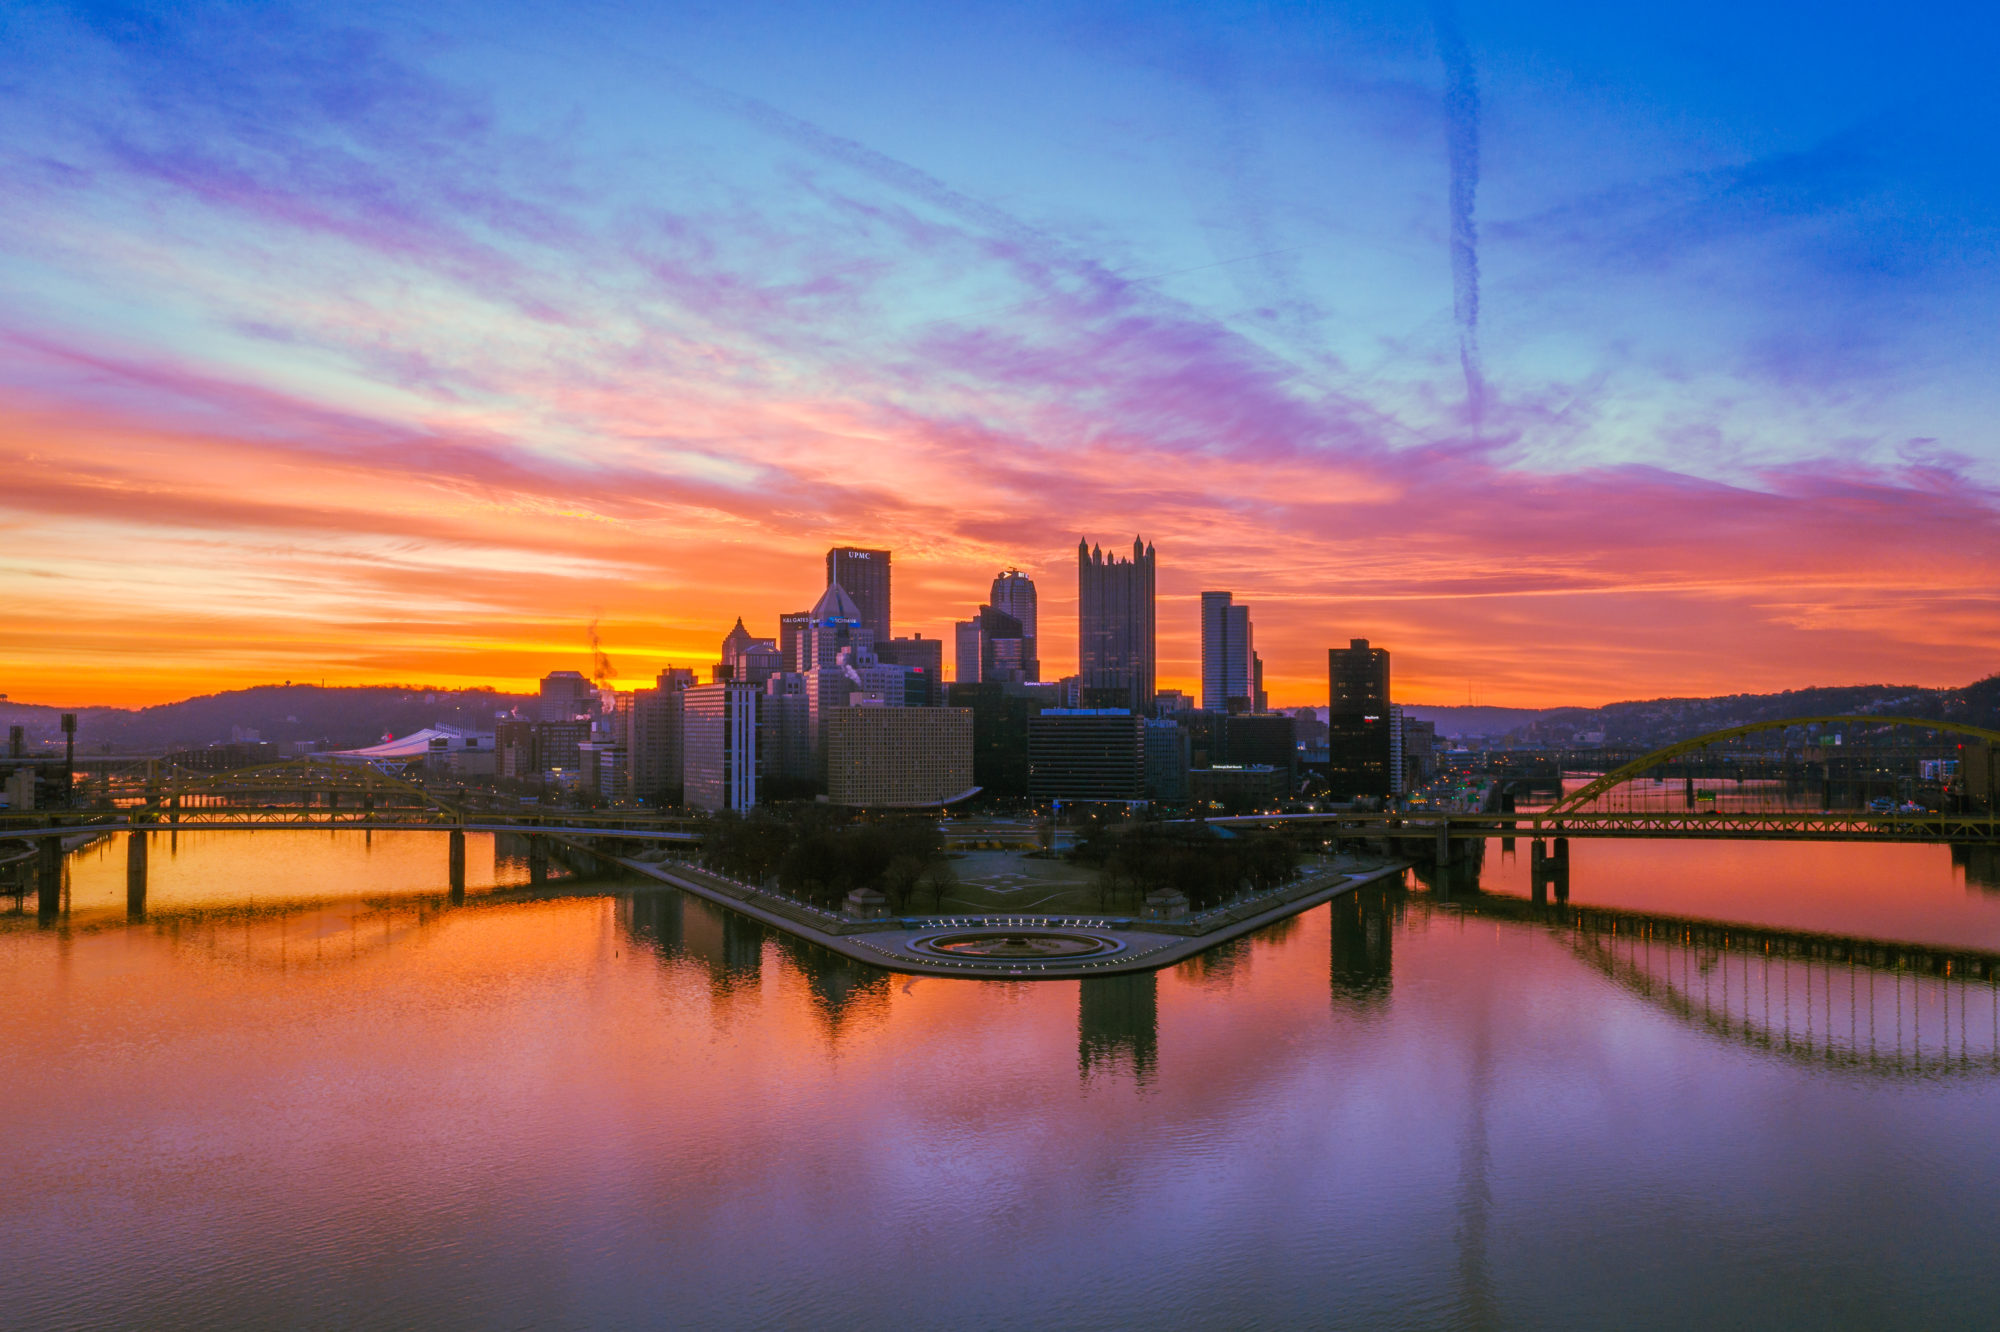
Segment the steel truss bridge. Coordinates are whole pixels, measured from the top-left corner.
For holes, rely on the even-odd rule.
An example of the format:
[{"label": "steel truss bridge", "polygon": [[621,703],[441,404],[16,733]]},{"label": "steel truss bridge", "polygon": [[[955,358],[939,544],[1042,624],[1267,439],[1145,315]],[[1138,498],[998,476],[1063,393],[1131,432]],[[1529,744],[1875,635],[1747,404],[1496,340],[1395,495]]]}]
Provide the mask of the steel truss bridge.
[{"label": "steel truss bridge", "polygon": [[1740,766],[1723,764],[1723,775],[1700,770],[1699,758],[1716,748],[1765,734],[1834,727],[1875,731],[1910,728],[1965,737],[2000,748],[2000,731],[1935,719],[1844,715],[1773,720],[1718,730],[1665,747],[1618,766],[1542,808],[1480,811],[1349,812],[1225,816],[1206,820],[1214,826],[1323,826],[1330,835],[1408,839],[1567,838],[1628,838],[1928,842],[2000,842],[2000,812],[1826,808],[1794,783],[1743,775]]},{"label": "steel truss bridge", "polygon": [[88,832],[327,829],[366,831],[409,829],[506,832],[555,831],[670,841],[699,840],[699,819],[640,811],[596,812],[490,806],[484,792],[460,787],[426,787],[383,772],[370,765],[302,759],[215,773],[155,769],[115,790],[111,808],[0,813],[0,840],[66,837]]}]

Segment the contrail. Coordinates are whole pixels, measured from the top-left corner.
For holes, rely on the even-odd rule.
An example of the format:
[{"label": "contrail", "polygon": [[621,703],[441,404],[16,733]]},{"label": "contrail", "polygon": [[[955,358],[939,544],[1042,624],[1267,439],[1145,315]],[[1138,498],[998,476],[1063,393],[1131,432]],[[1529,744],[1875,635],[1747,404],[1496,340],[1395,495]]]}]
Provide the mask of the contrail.
[{"label": "contrail", "polygon": [[1476,434],[1483,414],[1485,386],[1478,342],[1479,280],[1475,207],[1479,175],[1479,97],[1476,73],[1451,0],[1436,0],[1431,10],[1438,49],[1446,74],[1445,110],[1450,177],[1450,249],[1454,299],[1454,319],[1458,330],[1461,362],[1466,386],[1468,412]]}]

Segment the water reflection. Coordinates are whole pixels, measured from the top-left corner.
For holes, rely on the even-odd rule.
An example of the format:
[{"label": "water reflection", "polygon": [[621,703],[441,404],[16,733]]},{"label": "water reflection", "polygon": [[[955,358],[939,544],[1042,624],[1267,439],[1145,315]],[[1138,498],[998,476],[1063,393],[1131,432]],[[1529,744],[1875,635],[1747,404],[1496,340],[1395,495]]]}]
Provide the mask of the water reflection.
[{"label": "water reflection", "polygon": [[762,985],[766,929],[761,923],[701,900],[665,888],[631,893],[618,900],[619,923],[631,939],[669,961],[683,961],[700,967],[707,975],[712,995],[718,998],[757,991]]},{"label": "water reflection", "polygon": [[1955,844],[1951,848],[1952,862],[1963,874],[1968,888],[1976,888],[1986,892],[2000,894],[2000,846]]},{"label": "water reflection", "polygon": [[1079,1067],[1086,1077],[1094,1071],[1123,1072],[1143,1085],[1156,1067],[1158,1041],[1158,977],[1156,972],[1085,979],[1079,983],[1078,1016]]},{"label": "water reflection", "polygon": [[887,1017],[892,974],[784,934],[778,934],[777,947],[792,971],[805,981],[813,1012],[819,1018],[829,1042],[838,1042],[844,1035],[880,1024]]},{"label": "water reflection", "polygon": [[1568,939],[1578,955],[1623,986],[1693,1024],[1753,1050],[1828,1067],[1904,1079],[1966,1074],[1984,1076],[2000,1075],[2000,985],[1991,977],[1944,973],[1928,975],[1904,964],[1879,965],[1864,961],[1867,949],[1844,949],[1844,961],[1754,947],[1732,949],[1672,932],[1573,929]]},{"label": "water reflection", "polygon": [[1393,934],[1408,896],[1403,891],[1370,885],[1330,902],[1330,982],[1334,1001],[1363,1011],[1385,1002],[1389,994],[1393,961]]},{"label": "water reflection", "polygon": [[[0,1297],[9,1325],[848,1326],[890,1321],[959,1326],[1764,1326],[1990,1322],[1991,1235],[2000,1223],[2000,1079],[1937,1072],[1979,1063],[1997,1027],[1991,989],[1861,938],[1798,934],[1798,947],[1846,947],[1849,960],[1785,951],[1773,926],[1743,949],[1632,907],[1537,908],[1523,895],[1371,887],[1223,951],[1212,964],[1077,983],[991,983],[892,976],[794,944],[696,898],[614,879],[565,891],[483,890],[450,907],[441,848],[383,836],[371,854],[382,876],[357,894],[348,849],[327,847],[319,898],[282,906],[277,871],[231,908],[246,863],[215,841],[206,885],[163,891],[143,926],[0,926],[0,1005],[27,1016],[0,1047],[0,1084],[21,1087],[0,1172],[0,1228],[12,1245]],[[1990,909],[1940,849],[1907,874],[1850,887],[1955,898],[1969,920]],[[1730,876],[1730,851],[1655,847],[1655,894]],[[1896,1082],[1846,1072],[1870,1043],[1879,1059]],[[107,908],[124,868],[104,865]]]},{"label": "water reflection", "polygon": [[[1924,1078],[1960,1074],[1989,1076],[2000,1072],[2000,954],[1880,939],[1677,916],[1612,907],[1571,905],[1461,889],[1455,900],[1424,894],[1424,909],[1537,925],[1562,939],[1576,956],[1626,989],[1692,1026],[1763,1054],[1889,1078]],[[1337,914],[1334,930],[1336,994],[1340,992],[1342,937],[1363,938],[1360,912]]]}]

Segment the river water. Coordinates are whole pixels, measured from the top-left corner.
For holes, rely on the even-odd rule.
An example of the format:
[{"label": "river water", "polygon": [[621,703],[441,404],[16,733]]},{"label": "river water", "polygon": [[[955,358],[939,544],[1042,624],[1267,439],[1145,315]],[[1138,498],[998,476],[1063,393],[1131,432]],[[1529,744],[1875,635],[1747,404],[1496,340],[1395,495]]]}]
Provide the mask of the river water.
[{"label": "river water", "polygon": [[[1580,1327],[1991,1325],[2000,1212],[2000,1000],[1989,986],[1871,971],[1673,948],[1663,934],[1591,940],[1524,912],[1526,855],[1488,855],[1479,891],[1368,891],[1148,978],[1005,984],[893,976],[812,952],[693,899],[618,881],[577,882],[531,897],[523,866],[470,837],[466,904],[447,903],[440,834],[216,833],[155,840],[147,919],[124,921],[124,848],[111,840],[74,857],[66,925],[0,914],[0,1084],[8,1144],[0,1162],[0,1325],[60,1326],[1125,1326]],[[1955,864],[1948,848],[1576,843],[1571,877],[1575,903],[2000,950],[2000,896],[1987,863]]]}]

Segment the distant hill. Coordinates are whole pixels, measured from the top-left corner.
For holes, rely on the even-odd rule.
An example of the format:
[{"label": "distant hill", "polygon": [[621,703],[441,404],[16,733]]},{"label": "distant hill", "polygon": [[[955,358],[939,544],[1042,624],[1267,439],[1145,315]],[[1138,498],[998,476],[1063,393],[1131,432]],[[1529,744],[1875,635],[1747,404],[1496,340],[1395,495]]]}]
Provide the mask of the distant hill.
[{"label": "distant hill", "polygon": [[1452,737],[1505,735],[1531,723],[1549,710],[1542,710],[1460,705],[1429,706],[1425,705],[1403,705],[1404,716],[1436,723],[1439,734]]},{"label": "distant hill", "polygon": [[[311,740],[336,748],[358,747],[436,724],[490,731],[496,715],[532,701],[534,695],[397,686],[329,688],[290,684],[231,691],[143,709],[79,708],[78,752],[147,752],[225,742],[247,730],[272,743]],[[1436,722],[1442,736],[1489,736],[1520,744],[1566,744],[1600,732],[1607,747],[1653,748],[1708,731],[1765,720],[1812,715],[1884,714],[1955,720],[2000,730],[2000,674],[1960,688],[1936,689],[1902,685],[1823,687],[1773,693],[1620,702],[1595,708],[1516,709],[1492,707],[1406,705],[1406,715]],[[31,744],[60,739],[57,708],[0,701],[0,724],[24,724]]]},{"label": "distant hill", "polygon": [[2000,730],[2000,674],[1961,688],[1937,689],[1905,685],[1818,687],[1777,693],[1627,701],[1591,708],[1510,709],[1501,707],[1404,705],[1404,715],[1437,723],[1439,734],[1455,738],[1488,737],[1523,744],[1562,744],[1602,732],[1604,745],[1622,748],[1653,748],[1713,730],[1798,716],[1880,714],[1953,720]]},{"label": "distant hill", "polygon": [[[203,747],[251,730],[267,742],[316,741],[337,749],[377,743],[386,732],[399,735],[436,724],[491,731],[495,717],[534,697],[487,690],[439,690],[399,686],[335,687],[291,685],[254,687],[140,709],[78,708],[78,752],[148,752],[177,747]],[[59,708],[0,702],[0,725],[24,725],[30,743],[60,739]]]},{"label": "distant hill", "polygon": [[1812,688],[1774,693],[1622,702],[1598,708],[1559,708],[1543,710],[1509,734],[1529,743],[1564,743],[1582,735],[1601,733],[1605,746],[1650,749],[1714,730],[1794,717],[1871,714],[1951,720],[2000,730],[2000,675],[1961,688],[1937,689],[1903,685],[1880,685]]}]

